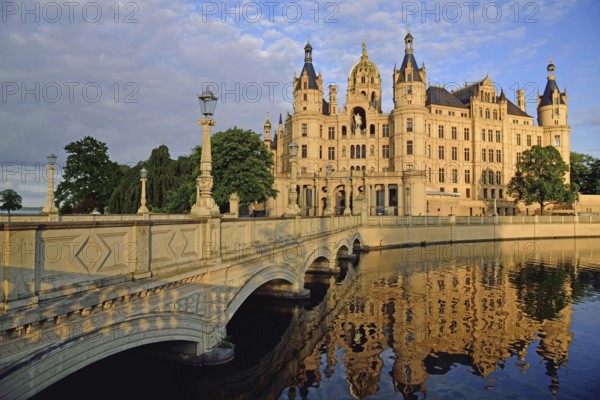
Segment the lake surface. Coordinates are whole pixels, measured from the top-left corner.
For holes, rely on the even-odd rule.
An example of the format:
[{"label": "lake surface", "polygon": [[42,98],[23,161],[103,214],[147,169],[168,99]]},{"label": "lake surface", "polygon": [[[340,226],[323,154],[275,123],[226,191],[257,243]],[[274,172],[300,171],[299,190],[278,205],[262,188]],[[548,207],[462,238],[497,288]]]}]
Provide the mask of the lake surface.
[{"label": "lake surface", "polygon": [[228,332],[236,346],[236,359],[226,366],[192,368],[155,359],[140,351],[128,351],[95,363],[38,394],[35,398],[82,398],[290,399],[597,399],[600,386],[600,239],[563,239],[546,241],[488,242],[377,251],[362,254],[355,265],[343,265],[341,277],[307,276],[307,287],[311,288],[311,302],[302,306],[278,303],[272,300],[251,298],[238,311],[228,326]]}]

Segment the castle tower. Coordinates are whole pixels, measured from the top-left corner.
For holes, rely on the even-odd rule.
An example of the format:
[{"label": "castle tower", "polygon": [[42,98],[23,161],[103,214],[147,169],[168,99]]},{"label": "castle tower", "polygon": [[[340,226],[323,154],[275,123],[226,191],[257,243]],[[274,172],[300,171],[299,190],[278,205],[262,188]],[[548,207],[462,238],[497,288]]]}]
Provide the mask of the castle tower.
[{"label": "castle tower", "polygon": [[[568,125],[568,101],[566,87],[563,93],[560,92],[554,74],[555,67],[550,57],[550,62],[547,68],[548,73],[546,86],[543,95],[538,97],[538,105],[537,109],[538,115],[538,124],[544,128],[544,145],[550,144],[558,149],[564,161],[568,164],[570,163],[570,128]],[[567,182],[570,182],[570,174],[566,173],[565,177]]]},{"label": "castle tower", "polygon": [[405,55],[401,66],[399,70],[394,69],[393,75],[394,87],[394,106],[397,108],[403,105],[425,105],[426,95],[425,87],[426,75],[425,67],[419,68],[413,53],[413,37],[409,29],[405,39]]},{"label": "castle tower", "polygon": [[294,76],[294,109],[295,113],[306,111],[323,113],[323,84],[322,77],[317,75],[313,66],[312,59],[312,47],[309,39],[304,49],[305,53],[304,65],[299,77]]},{"label": "castle tower", "polygon": [[538,96],[538,105],[537,109],[538,113],[538,124],[541,126],[562,126],[567,125],[568,113],[568,107],[566,89],[565,92],[561,93],[556,82],[554,73],[555,67],[550,57],[550,62],[547,68],[548,73],[546,86],[542,96]]}]

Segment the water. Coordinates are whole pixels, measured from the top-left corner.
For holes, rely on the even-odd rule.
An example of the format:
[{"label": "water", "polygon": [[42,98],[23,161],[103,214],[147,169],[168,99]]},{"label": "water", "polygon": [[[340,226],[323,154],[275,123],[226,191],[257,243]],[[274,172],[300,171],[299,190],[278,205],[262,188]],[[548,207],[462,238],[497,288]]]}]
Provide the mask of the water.
[{"label": "water", "polygon": [[600,238],[527,242],[478,243],[379,251],[362,254],[357,265],[349,267],[344,277],[309,277],[307,283],[314,295],[310,304],[295,306],[257,299],[247,300],[227,327],[236,347],[236,361],[226,366],[193,368],[156,360],[143,353],[129,351],[95,363],[40,393],[36,398],[95,398],[278,399],[595,399],[600,388],[600,340]]}]

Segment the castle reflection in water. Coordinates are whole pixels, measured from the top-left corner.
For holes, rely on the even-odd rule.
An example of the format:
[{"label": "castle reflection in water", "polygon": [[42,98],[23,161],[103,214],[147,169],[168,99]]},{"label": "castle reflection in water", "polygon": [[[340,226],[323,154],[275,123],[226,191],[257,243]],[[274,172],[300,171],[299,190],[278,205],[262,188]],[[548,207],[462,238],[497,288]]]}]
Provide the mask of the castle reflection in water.
[{"label": "castle reflection in water", "polygon": [[[342,360],[350,393],[356,398],[365,398],[378,392],[388,348],[393,351],[393,365],[390,372],[395,391],[402,392],[405,398],[416,398],[415,393],[427,394],[427,381],[430,376],[445,374],[454,366],[460,364],[468,367],[471,374],[486,378],[504,364],[511,357],[515,357],[519,372],[526,374],[529,367],[526,357],[533,347],[544,367],[546,382],[538,382],[540,392],[556,394],[559,388],[558,369],[566,367],[573,335],[570,331],[573,303],[593,292],[598,292],[598,269],[587,268],[600,261],[599,239],[581,239],[528,242],[476,243],[371,252],[361,256],[358,276],[353,283],[356,287],[346,301],[333,323],[309,356],[302,360],[303,368],[294,385],[281,392],[282,397],[296,398],[296,388],[303,398],[307,387],[318,387],[323,380],[329,379]],[[494,379],[482,379],[492,389]]]}]

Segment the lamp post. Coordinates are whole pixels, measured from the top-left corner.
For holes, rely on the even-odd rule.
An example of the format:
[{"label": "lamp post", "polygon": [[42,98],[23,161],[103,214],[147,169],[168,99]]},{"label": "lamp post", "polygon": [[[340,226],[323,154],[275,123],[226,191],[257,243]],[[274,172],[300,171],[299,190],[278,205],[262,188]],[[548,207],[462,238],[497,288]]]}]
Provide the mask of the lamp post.
[{"label": "lamp post", "polygon": [[324,215],[329,216],[334,214],[334,211],[332,207],[332,193],[331,182],[332,166],[331,164],[327,164],[326,169],[326,185],[327,189],[326,204],[326,208],[324,212]]},{"label": "lamp post", "polygon": [[140,214],[144,215],[145,214],[149,214],[149,210],[146,206],[146,187],[147,175],[147,171],[144,167],[140,171],[142,189],[141,192],[141,205],[137,213]]},{"label": "lamp post", "polygon": [[211,174],[212,168],[211,143],[211,138],[210,127],[215,125],[215,121],[210,118],[214,113],[218,99],[211,91],[206,91],[198,95],[201,111],[205,118],[198,119],[198,123],[203,127],[203,134],[202,153],[200,165],[200,175],[197,180],[197,191],[196,202],[191,211],[192,215],[198,217],[206,217],[217,216],[221,213],[212,196],[213,178]]},{"label": "lamp post", "polygon": [[494,217],[498,216],[497,209],[497,199],[495,196],[493,200],[494,206],[493,215]]},{"label": "lamp post", "polygon": [[47,215],[58,214],[58,210],[54,203],[54,179],[55,165],[57,160],[57,156],[53,153],[47,156],[48,170],[49,173],[48,178],[47,203],[42,210],[42,214]]},{"label": "lamp post", "polygon": [[411,205],[410,192],[410,188],[408,185],[405,189],[406,193],[405,202],[406,200],[405,214],[406,216],[410,216],[411,214]]},{"label": "lamp post", "polygon": [[297,163],[298,144],[293,141],[288,146],[290,158],[290,186],[288,194],[288,205],[285,213],[286,217],[295,217],[299,215],[300,211],[299,207],[297,203],[297,197],[298,197],[296,189],[297,187],[297,168],[296,161]]}]

